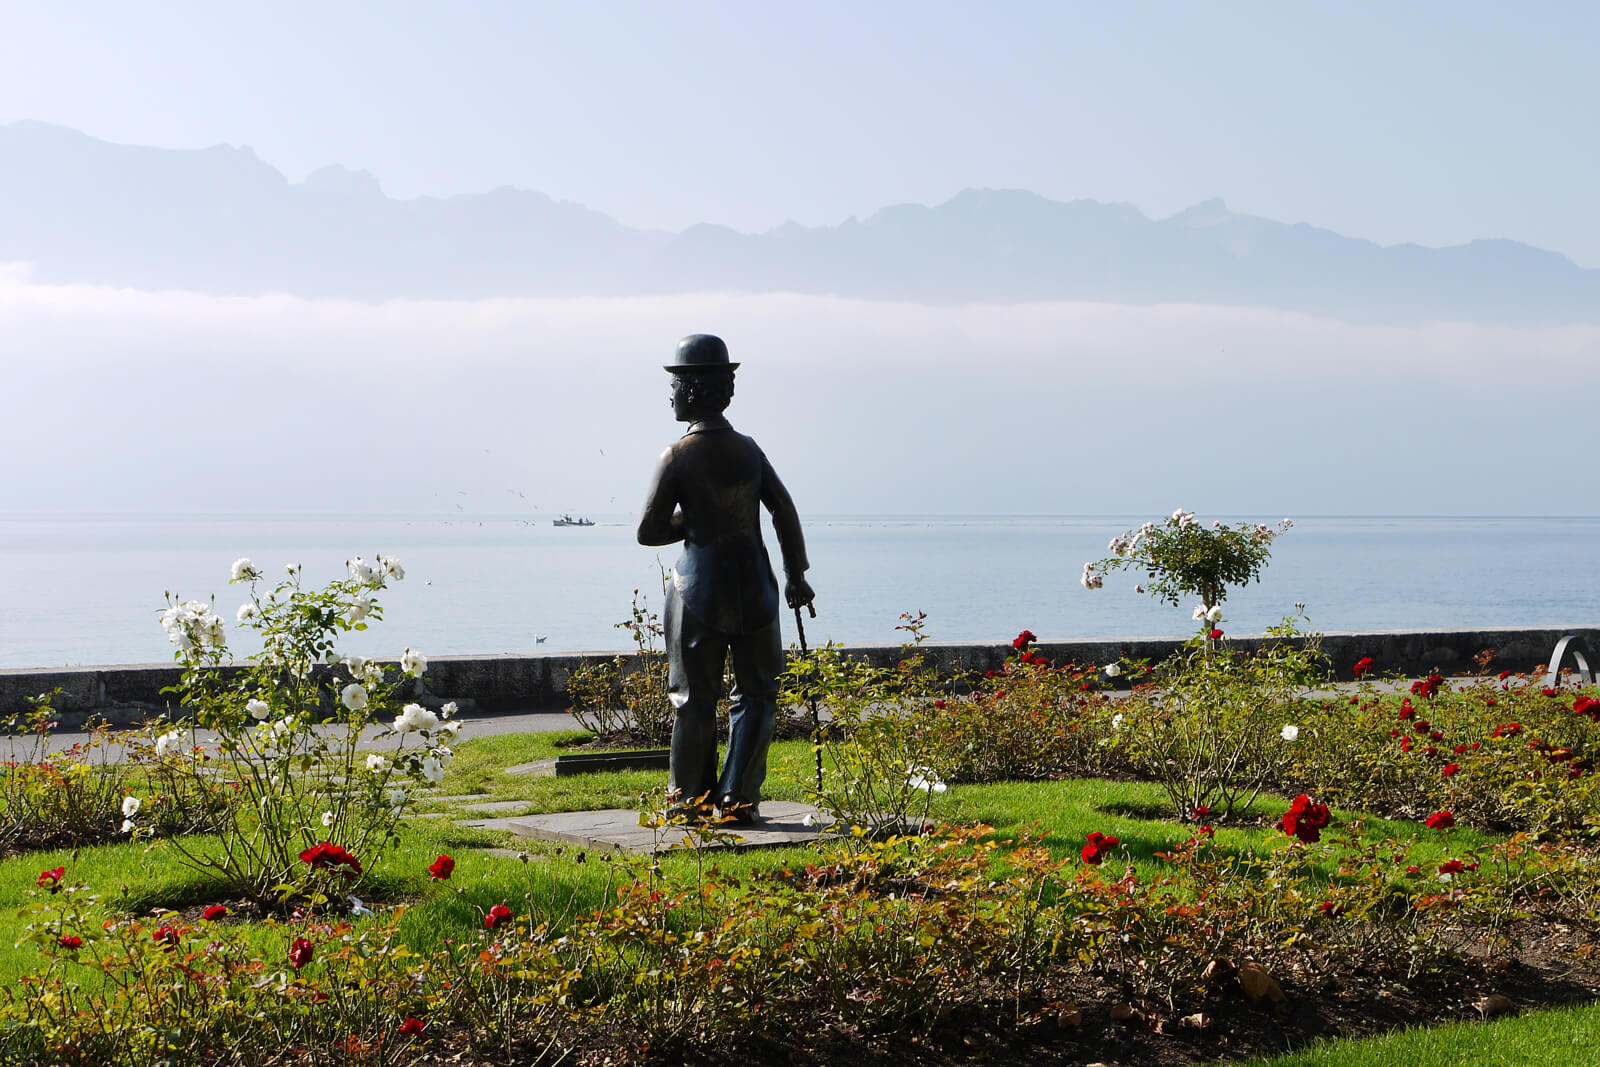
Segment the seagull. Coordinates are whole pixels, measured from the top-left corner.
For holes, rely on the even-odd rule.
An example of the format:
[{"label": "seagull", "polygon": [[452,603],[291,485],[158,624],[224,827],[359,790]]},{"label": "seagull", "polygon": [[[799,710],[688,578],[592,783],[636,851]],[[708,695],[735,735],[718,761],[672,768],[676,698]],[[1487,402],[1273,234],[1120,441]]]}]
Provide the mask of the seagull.
[{"label": "seagull", "polygon": [[547,639],[547,635],[539,635],[535,634],[534,639],[536,644],[540,644],[544,643]]}]

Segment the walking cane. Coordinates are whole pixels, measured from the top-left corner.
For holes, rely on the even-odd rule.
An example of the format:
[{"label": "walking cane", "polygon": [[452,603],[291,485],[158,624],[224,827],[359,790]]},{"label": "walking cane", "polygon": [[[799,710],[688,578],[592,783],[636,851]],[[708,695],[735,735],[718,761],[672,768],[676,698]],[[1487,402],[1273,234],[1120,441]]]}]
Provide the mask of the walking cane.
[{"label": "walking cane", "polygon": [[[815,768],[817,792],[820,796],[822,788],[823,764],[821,742],[821,728],[819,708],[815,691],[808,686],[808,699],[813,721],[813,733],[812,738],[816,764]],[[801,609],[797,605],[794,609],[798,636],[803,658],[810,659],[802,618]],[[805,606],[813,619],[817,616],[813,604],[808,602]]]}]

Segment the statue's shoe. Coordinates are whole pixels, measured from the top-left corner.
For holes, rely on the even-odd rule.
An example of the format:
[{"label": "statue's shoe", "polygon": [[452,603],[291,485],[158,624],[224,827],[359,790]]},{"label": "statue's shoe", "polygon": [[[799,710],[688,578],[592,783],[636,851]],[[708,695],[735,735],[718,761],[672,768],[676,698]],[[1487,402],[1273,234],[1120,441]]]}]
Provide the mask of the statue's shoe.
[{"label": "statue's shoe", "polygon": [[734,825],[743,826],[753,826],[759,819],[759,804],[741,802],[730,795],[722,797],[717,806],[721,817]]}]

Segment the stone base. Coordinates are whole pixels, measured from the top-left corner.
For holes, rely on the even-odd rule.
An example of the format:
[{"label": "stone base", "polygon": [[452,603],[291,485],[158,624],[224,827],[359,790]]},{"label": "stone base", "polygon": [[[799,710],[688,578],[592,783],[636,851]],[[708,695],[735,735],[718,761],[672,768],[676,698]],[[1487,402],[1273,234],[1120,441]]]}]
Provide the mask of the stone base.
[{"label": "stone base", "polygon": [[[610,809],[595,811],[554,813],[499,820],[496,825],[523,837],[578,845],[583,847],[649,853],[692,847],[684,842],[691,836],[678,826],[655,829],[640,825],[640,811],[625,809]],[[738,850],[807,844],[816,841],[833,821],[813,806],[796,802],[762,801],[760,818],[754,826],[718,826],[710,829],[713,839],[699,841],[699,847],[710,849],[729,848]],[[804,824],[806,815],[812,816],[813,826]]]}]

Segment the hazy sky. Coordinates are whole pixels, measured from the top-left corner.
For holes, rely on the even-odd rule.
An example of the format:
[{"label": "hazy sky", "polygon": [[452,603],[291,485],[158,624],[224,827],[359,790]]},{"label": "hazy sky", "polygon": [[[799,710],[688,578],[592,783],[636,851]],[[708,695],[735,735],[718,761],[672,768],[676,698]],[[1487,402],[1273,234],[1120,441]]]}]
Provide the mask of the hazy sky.
[{"label": "hazy sky", "polygon": [[[1522,328],[1443,323],[1386,328],[1245,308],[1054,303],[946,308],[776,294],[611,299],[346,302],[40,284],[24,265],[0,265],[0,357],[12,403],[0,425],[0,454],[11,456],[0,511],[633,512],[659,448],[675,437],[661,365],[683,333],[721,332],[744,363],[731,417],[759,439],[808,512],[1164,514],[1179,506],[1212,514],[1593,514],[1600,505],[1580,488],[1600,374],[1600,327]],[[1219,194],[1235,209],[1391,243],[1514,237],[1600,268],[1600,4],[995,3],[617,4],[0,3],[0,121],[43,119],[114,141],[170,147],[247,144],[294,181],[331,162],[373,171],[392,195],[455,194],[510,184],[581,202],[636,226],[831,224],[900,201],[939,202],[966,186],[1024,187],[1049,197],[1127,201],[1158,217]]]},{"label": "hazy sky", "polygon": [[897,202],[939,202],[965,187],[1024,187],[1051,198],[1126,201],[1157,217],[1218,195],[1239,211],[1316,224],[1386,243],[1451,244],[1482,236],[1517,238],[1600,268],[1600,80],[1600,3],[1242,3],[627,3],[47,3],[0,0],[0,121],[30,118],[64,124],[108,140],[172,147],[246,144],[295,180],[330,162],[373,171],[392,195],[455,194],[510,184],[581,202],[633,225],[677,229],[705,220],[758,231],[788,220],[827,225]]}]

